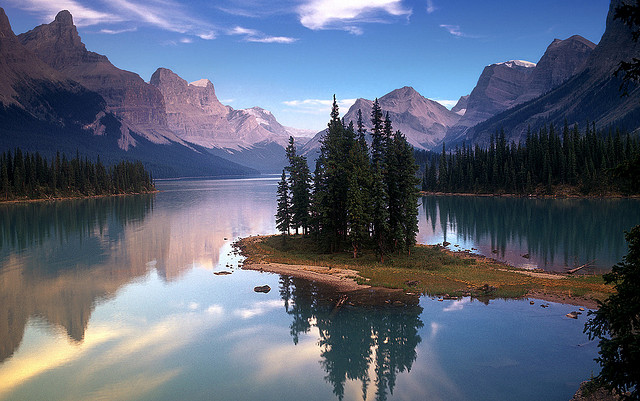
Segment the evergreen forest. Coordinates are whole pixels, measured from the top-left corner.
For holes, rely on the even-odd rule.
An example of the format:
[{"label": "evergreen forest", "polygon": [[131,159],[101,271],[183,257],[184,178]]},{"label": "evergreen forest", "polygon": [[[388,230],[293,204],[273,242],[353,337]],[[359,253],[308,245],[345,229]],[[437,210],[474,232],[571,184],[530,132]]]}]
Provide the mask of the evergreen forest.
[{"label": "evergreen forest", "polygon": [[444,144],[441,154],[416,150],[415,156],[421,166],[422,174],[422,190],[430,192],[508,194],[559,194],[572,193],[601,196],[613,194],[631,195],[640,193],[640,140],[618,129],[596,130],[595,126],[587,124],[583,132],[575,124],[571,129],[566,123],[560,132],[552,125],[543,127],[537,132],[528,131],[524,143],[506,142],[504,130],[491,137],[488,149],[463,145],[447,154]]},{"label": "evergreen forest", "polygon": [[283,172],[278,186],[276,224],[284,239],[290,231],[312,236],[323,249],[329,252],[338,252],[350,249],[356,259],[363,249],[373,249],[384,261],[384,255],[393,252],[411,252],[418,230],[417,209],[419,179],[417,177],[418,167],[413,156],[413,149],[400,131],[393,131],[388,112],[385,117],[376,98],[371,114],[372,128],[371,132],[372,142],[370,148],[365,139],[365,131],[362,114],[359,110],[356,126],[351,122],[347,125],[340,117],[335,97],[328,125],[312,177],[305,156],[297,155],[292,137],[287,148],[288,165]]},{"label": "evergreen forest", "polygon": [[76,154],[74,158],[70,159],[64,154],[57,153],[55,157],[49,161],[44,158],[38,153],[23,153],[19,147],[13,152],[9,151],[0,154],[0,200],[41,199],[64,197],[78,197],[150,192],[155,190],[152,179],[151,174],[147,172],[141,162],[124,161],[108,167],[102,164],[99,157],[95,163]]}]

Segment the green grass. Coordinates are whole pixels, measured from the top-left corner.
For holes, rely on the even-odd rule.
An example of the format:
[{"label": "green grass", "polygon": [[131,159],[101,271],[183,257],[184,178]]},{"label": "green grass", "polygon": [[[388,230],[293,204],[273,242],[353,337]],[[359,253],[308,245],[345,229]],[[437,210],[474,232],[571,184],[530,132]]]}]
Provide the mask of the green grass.
[{"label": "green grass", "polygon": [[416,245],[409,254],[386,254],[382,264],[375,252],[368,250],[355,259],[347,248],[343,252],[325,253],[311,238],[299,236],[288,236],[284,242],[282,236],[269,236],[253,242],[250,238],[239,241],[239,246],[247,259],[246,263],[256,263],[269,262],[291,264],[312,265],[352,269],[358,271],[363,284],[392,288],[399,288],[409,292],[438,296],[446,295],[455,296],[469,295],[492,298],[516,298],[525,296],[529,293],[548,294],[563,298],[579,298],[589,300],[603,300],[613,292],[613,287],[604,284],[601,276],[568,276],[561,279],[553,279],[542,277],[533,277],[519,273],[517,269],[492,260],[463,253],[453,253],[436,246]]}]

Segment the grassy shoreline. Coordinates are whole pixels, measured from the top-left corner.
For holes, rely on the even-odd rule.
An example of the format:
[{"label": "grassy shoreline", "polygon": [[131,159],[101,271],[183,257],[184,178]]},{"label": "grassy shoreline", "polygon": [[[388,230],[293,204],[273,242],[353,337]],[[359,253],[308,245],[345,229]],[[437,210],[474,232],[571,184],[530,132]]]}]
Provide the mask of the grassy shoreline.
[{"label": "grassy shoreline", "polygon": [[289,236],[284,243],[281,236],[270,236],[250,237],[239,240],[236,244],[246,259],[243,265],[269,271],[269,264],[286,264],[301,272],[311,266],[330,268],[324,273],[330,274],[331,269],[347,269],[358,272],[354,279],[358,284],[389,289],[401,289],[403,294],[422,294],[434,297],[453,298],[468,296],[482,299],[505,298],[509,299],[532,298],[593,308],[597,307],[597,301],[606,299],[614,291],[612,286],[605,285],[601,275],[579,276],[548,273],[519,269],[483,256],[460,252],[453,252],[438,246],[417,245],[410,255],[387,255],[383,264],[373,252],[366,252],[356,260],[347,252],[328,254],[320,252],[311,239],[298,236]]}]

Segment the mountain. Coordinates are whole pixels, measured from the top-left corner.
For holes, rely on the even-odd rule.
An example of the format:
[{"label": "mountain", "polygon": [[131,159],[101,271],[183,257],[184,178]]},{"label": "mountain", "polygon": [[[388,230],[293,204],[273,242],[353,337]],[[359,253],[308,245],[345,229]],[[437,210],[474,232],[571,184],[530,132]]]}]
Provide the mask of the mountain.
[{"label": "mountain", "polygon": [[445,142],[449,144],[460,142],[470,128],[502,112],[548,92],[569,79],[584,68],[591,53],[596,45],[579,35],[575,35],[565,40],[555,39],[547,48],[545,52],[537,64],[519,60],[515,60],[495,64],[485,67],[475,87],[467,100],[465,113],[456,126],[452,127],[447,134]]},{"label": "mountain", "polygon": [[547,92],[561,84],[583,69],[591,53],[596,46],[595,44],[579,35],[575,35],[565,40],[556,39],[548,46],[545,52],[536,65],[532,73],[524,93],[517,98],[515,104],[519,104],[537,97]]},{"label": "mountain", "polygon": [[[84,76],[88,83],[100,81],[88,79],[90,73],[73,75],[74,71],[90,71],[92,65],[98,71],[107,71],[102,76],[105,81],[114,83],[113,74],[129,77],[138,75],[121,71],[111,65],[105,57],[85,51],[68,12],[60,12],[53,23],[39,27],[19,39],[13,32],[4,10],[0,8],[0,138],[0,152],[18,147],[31,152],[37,151],[49,158],[59,151],[72,155],[78,152],[93,159],[100,156],[103,162],[111,164],[124,159],[142,161],[152,172],[155,177],[256,174],[255,170],[212,156],[206,149],[182,141],[166,128],[141,133],[133,129],[144,126],[144,117],[148,123],[153,115],[146,102],[137,110],[131,96],[144,96],[144,89],[137,95],[122,83],[110,92],[107,86],[96,87],[104,93],[99,93],[78,82],[75,78]],[[156,99],[162,103],[162,96],[148,84],[157,94]],[[114,102],[121,95],[122,103]]]},{"label": "mountain", "polygon": [[451,110],[453,112],[461,116],[463,116],[466,112],[468,105],[469,94],[464,96],[461,96],[456,104]]},{"label": "mountain", "polygon": [[640,130],[640,86],[634,85],[628,89],[628,96],[621,96],[620,87],[622,79],[613,75],[621,61],[640,57],[640,44],[633,40],[630,29],[620,21],[613,18],[615,8],[622,4],[622,0],[612,0],[607,18],[605,31],[599,43],[590,53],[582,68],[571,78],[543,95],[504,112],[468,130],[458,141],[463,140],[476,143],[487,143],[490,135],[498,129],[504,129],[510,140],[519,140],[523,138],[528,128],[535,130],[545,124],[551,123],[561,127],[565,120],[571,125],[575,123],[583,125],[587,122],[593,122],[599,128],[610,126],[619,126],[631,131]]},{"label": "mountain", "polygon": [[285,148],[291,133],[275,119],[272,113],[259,107],[237,110],[222,104],[216,96],[214,85],[208,79],[203,79],[189,83],[169,69],[159,68],[151,77],[150,84],[157,88],[163,97],[169,128],[181,139],[207,148],[211,153],[242,164],[267,172],[280,171],[285,164]]},{"label": "mountain", "polygon": [[[153,86],[147,83],[135,73],[119,69],[110,62],[107,57],[87,50],[81,39],[73,22],[72,14],[65,10],[58,13],[53,22],[41,25],[28,32],[18,35],[19,41],[48,65],[68,77],[80,83],[87,88],[100,94],[107,102],[107,110],[120,118],[130,131],[134,131],[154,143],[165,144],[172,142],[182,142],[168,129],[164,103],[161,93]],[[130,146],[130,142],[124,141],[123,146]]]},{"label": "mountain", "polygon": [[[400,130],[412,146],[419,149],[430,149],[438,144],[444,137],[448,128],[452,126],[460,119],[460,115],[456,114],[440,104],[424,97],[411,87],[406,86],[395,90],[377,99],[384,114],[388,112],[392,122],[393,130]],[[357,118],[357,111],[361,110],[365,126],[369,131],[372,127],[370,119],[373,101],[359,98],[350,108],[344,116],[345,123],[353,121],[355,125]],[[320,149],[320,141],[326,131],[322,131],[301,148],[303,153],[309,155],[309,159],[315,159],[314,153]]]},{"label": "mountain", "polygon": [[445,140],[448,142],[450,137],[465,132],[468,128],[497,114],[513,106],[521,95],[525,92],[536,64],[530,62],[518,60],[493,64],[485,67],[476,84],[466,101],[465,113],[459,120],[455,126],[450,129]]}]

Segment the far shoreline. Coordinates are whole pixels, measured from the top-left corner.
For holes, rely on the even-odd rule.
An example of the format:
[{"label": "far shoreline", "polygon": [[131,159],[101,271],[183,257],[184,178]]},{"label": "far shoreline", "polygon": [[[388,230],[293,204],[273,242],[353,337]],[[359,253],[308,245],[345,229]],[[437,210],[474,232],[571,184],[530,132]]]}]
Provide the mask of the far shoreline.
[{"label": "far shoreline", "polygon": [[526,194],[502,193],[460,193],[450,192],[428,191],[419,191],[419,196],[450,196],[473,197],[480,197],[489,198],[493,197],[530,199],[631,199],[640,200],[640,195],[627,195],[617,194],[595,195],[584,195],[572,193],[570,194]]},{"label": "far shoreline", "polygon": [[73,200],[93,199],[133,195],[156,194],[160,192],[158,189],[153,191],[137,192],[112,194],[94,195],[71,196],[61,197],[33,198],[18,199],[6,200],[0,200],[0,205],[18,204],[39,203],[64,201]]}]

